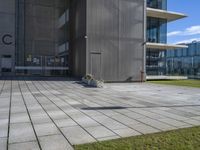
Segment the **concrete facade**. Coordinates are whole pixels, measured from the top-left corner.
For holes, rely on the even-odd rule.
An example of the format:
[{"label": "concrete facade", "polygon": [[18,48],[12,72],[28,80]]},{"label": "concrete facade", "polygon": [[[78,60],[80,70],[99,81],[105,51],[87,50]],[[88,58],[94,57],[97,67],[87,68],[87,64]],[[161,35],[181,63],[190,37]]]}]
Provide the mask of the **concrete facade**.
[{"label": "concrete facade", "polygon": [[[48,76],[55,75],[50,68],[55,67],[66,67],[67,56],[66,54],[68,49],[65,44],[69,41],[69,34],[67,24],[66,12],[69,8],[69,0],[47,0],[49,1],[43,0],[38,1],[26,0],[16,1],[16,9],[17,16],[16,14],[17,19],[16,24],[17,33],[16,52],[16,66],[27,67],[26,74],[31,75],[35,74]],[[18,73],[18,70],[15,71]]]},{"label": "concrete facade", "polygon": [[145,40],[145,27],[144,23],[146,19],[145,14],[145,0],[109,0],[105,1],[93,0],[87,0],[87,56],[88,60],[87,65],[87,72],[92,74],[107,81],[141,81],[141,72],[144,72],[145,66],[144,62],[145,52],[144,46],[143,44]]},{"label": "concrete facade", "polygon": [[[15,0],[0,0],[0,40],[0,70],[4,69],[6,73],[9,69],[12,73],[14,71],[15,57],[15,17]],[[2,72],[0,71],[0,75],[2,75]],[[7,74],[9,74],[8,72]]]},{"label": "concrete facade", "polygon": [[[144,40],[145,42],[145,22],[146,18],[145,13],[145,1],[137,0],[132,0],[128,1],[122,0],[109,0],[105,1],[99,0],[92,0],[78,1],[79,0],[71,2],[73,3],[72,10],[73,8],[77,9],[73,11],[72,20],[75,19],[71,27],[75,27],[73,31],[73,49],[72,47],[73,55],[73,70],[74,74],[78,76],[82,76],[85,74],[90,74],[94,75],[98,79],[103,79],[107,81],[141,81],[141,73],[145,71],[145,65],[144,61],[145,55]],[[145,76],[142,77],[144,80]]]},{"label": "concrete facade", "polygon": [[[66,0],[42,0],[38,1],[26,0],[1,0],[0,14],[2,17],[0,24],[1,28],[0,36],[8,35],[4,39],[8,42],[13,41],[10,45],[1,44],[1,55],[6,55],[3,62],[8,62],[7,54],[11,55],[12,63],[12,70],[9,74],[18,75],[31,75],[48,76],[65,75],[66,71],[71,75],[81,77],[88,73],[92,74],[98,79],[103,79],[107,81],[141,81],[141,73],[145,72],[145,50],[144,46],[145,36],[145,27],[146,9],[144,0],[109,0],[105,1],[101,0],[81,0],[83,1],[74,0],[70,1]],[[7,75],[9,70],[3,70],[0,68],[1,72]]]},{"label": "concrete facade", "polygon": [[98,79],[102,79],[106,81],[140,81],[146,79],[146,74],[151,75],[161,75],[165,74],[165,65],[159,61],[164,58],[166,51],[169,47],[182,48],[186,46],[167,44],[167,23],[187,16],[183,14],[167,10],[167,0],[82,0],[25,0],[1,0],[0,13],[1,17],[0,28],[0,46],[1,53],[0,68],[1,76],[13,75],[32,76],[72,76],[81,77],[87,74],[92,74]]}]

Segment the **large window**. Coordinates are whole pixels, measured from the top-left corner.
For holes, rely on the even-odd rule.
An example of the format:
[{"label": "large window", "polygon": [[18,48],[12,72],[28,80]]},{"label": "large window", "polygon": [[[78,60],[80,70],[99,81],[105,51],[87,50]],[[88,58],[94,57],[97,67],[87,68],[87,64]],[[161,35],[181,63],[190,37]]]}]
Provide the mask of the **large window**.
[{"label": "large window", "polygon": [[194,56],[195,54],[196,49],[196,45],[197,44],[193,43],[191,44],[190,44],[188,48],[189,56]]},{"label": "large window", "polygon": [[[148,17],[147,20],[147,42],[156,43],[166,43],[167,41],[167,36],[166,38],[167,30],[167,24],[166,20],[162,19]],[[165,63],[162,63],[166,61],[162,59],[166,59],[163,57],[164,52],[160,51],[162,50],[152,49],[148,49],[147,52],[147,75],[161,75],[165,74]]]},{"label": "large window", "polygon": [[161,75],[165,74],[165,60],[163,59],[165,59],[164,55],[165,57],[165,52],[161,51],[157,49],[147,49],[146,65],[147,75]]},{"label": "large window", "polygon": [[195,48],[197,48],[196,53],[199,57],[200,55],[200,43],[197,43],[197,47]]},{"label": "large window", "polygon": [[15,70],[17,75],[28,75],[51,76],[64,76],[68,71],[68,61],[69,39],[69,0],[42,0],[38,1],[32,1],[24,2],[18,1],[17,6],[17,14],[19,17],[16,24],[18,29],[17,32],[17,39],[16,62],[16,66]]},{"label": "large window", "polygon": [[188,48],[183,48],[183,57],[185,57],[189,54],[186,53],[188,52],[187,49]]},{"label": "large window", "polygon": [[153,8],[161,9],[166,10],[167,8],[167,0],[147,0],[147,6]]},{"label": "large window", "polygon": [[[186,48],[175,50],[168,50],[167,53],[167,61],[166,59],[167,65],[167,74],[170,75],[181,75],[193,77],[200,77],[200,42],[195,42],[188,44],[188,48]],[[171,54],[174,53],[174,55]]]},{"label": "large window", "polygon": [[163,19],[154,18],[148,17],[147,20],[147,40],[148,42],[159,43],[166,43],[167,41],[167,36],[166,38],[167,30],[167,21]]},{"label": "large window", "polygon": [[178,49],[177,52],[177,57],[182,57],[183,53],[182,55],[182,49]]}]

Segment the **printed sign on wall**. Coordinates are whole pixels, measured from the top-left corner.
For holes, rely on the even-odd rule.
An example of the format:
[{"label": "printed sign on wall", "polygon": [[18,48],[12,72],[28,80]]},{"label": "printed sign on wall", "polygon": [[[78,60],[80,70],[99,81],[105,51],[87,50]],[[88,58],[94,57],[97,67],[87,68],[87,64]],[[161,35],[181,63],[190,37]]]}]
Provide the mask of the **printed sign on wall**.
[{"label": "printed sign on wall", "polygon": [[1,39],[3,44],[5,45],[9,45],[13,44],[13,36],[10,34],[4,34]]}]

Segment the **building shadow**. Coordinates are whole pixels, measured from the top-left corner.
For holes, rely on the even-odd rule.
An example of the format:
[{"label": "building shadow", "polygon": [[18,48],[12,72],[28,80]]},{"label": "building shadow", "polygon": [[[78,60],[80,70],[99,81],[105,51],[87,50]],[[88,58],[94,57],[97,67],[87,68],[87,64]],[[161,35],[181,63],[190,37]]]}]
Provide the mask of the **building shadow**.
[{"label": "building shadow", "polygon": [[168,105],[164,106],[164,105],[162,106],[148,106],[134,107],[130,107],[116,106],[102,107],[85,107],[80,109],[85,110],[119,110],[123,109],[136,108],[163,108],[161,107],[165,108],[163,107],[168,108],[172,108],[187,107],[199,107],[200,105]]},{"label": "building shadow", "polygon": [[42,77],[32,76],[27,77],[21,76],[11,76],[5,77],[7,76],[2,76],[1,78],[0,76],[0,80],[20,80],[18,81],[22,80],[25,81],[23,80],[28,81],[72,81],[79,82],[80,80],[80,78],[70,77],[44,77],[46,76]]}]

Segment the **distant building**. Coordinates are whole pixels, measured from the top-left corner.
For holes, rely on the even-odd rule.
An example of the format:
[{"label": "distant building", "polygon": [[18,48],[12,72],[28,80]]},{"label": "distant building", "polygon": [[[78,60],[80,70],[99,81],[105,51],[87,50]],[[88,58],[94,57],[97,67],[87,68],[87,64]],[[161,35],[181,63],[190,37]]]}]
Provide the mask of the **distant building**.
[{"label": "distant building", "polygon": [[166,54],[166,69],[167,75],[176,75],[187,76],[193,78],[200,78],[200,42],[195,41],[191,43],[187,43],[186,45],[188,45],[188,48],[183,48],[175,50],[168,50]]}]

